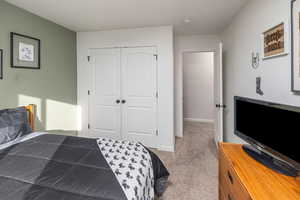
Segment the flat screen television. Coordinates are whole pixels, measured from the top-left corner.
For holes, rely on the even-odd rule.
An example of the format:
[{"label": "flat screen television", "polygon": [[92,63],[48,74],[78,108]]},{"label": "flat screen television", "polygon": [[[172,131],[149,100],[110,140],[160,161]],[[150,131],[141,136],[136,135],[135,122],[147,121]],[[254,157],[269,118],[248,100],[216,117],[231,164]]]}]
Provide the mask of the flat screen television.
[{"label": "flat screen television", "polygon": [[300,171],[300,108],[292,106],[262,101],[241,97],[234,97],[235,111],[235,134],[251,145],[243,145],[243,149],[252,157],[263,164],[272,169],[283,174],[291,176],[298,176]]}]

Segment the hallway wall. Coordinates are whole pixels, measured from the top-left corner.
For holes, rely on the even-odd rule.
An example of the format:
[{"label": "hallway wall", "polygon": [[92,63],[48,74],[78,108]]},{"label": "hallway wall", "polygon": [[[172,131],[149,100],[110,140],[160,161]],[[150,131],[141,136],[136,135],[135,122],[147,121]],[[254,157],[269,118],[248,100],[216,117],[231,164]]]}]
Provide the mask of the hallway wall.
[{"label": "hallway wall", "polygon": [[214,83],[213,85],[214,61],[214,52],[188,52],[183,54],[183,90],[184,98],[183,102],[184,112],[184,119],[191,121],[198,121],[213,122],[214,116],[214,106],[213,91]]},{"label": "hallway wall", "polygon": [[[260,60],[260,65],[258,69],[251,68],[251,52],[259,52],[262,57],[261,42],[261,34],[270,28],[282,22],[285,22],[290,32],[289,26],[291,13],[290,6],[290,1],[284,0],[251,0],[240,12],[234,19],[230,26],[224,32],[221,36],[224,43],[224,74],[225,104],[227,105],[224,116],[225,121],[224,134],[225,141],[237,143],[242,142],[239,138],[234,135],[234,96],[240,96],[279,103],[300,106],[300,98],[299,94],[291,92],[291,54],[271,59]],[[256,77],[262,77],[262,84],[263,96],[256,94]],[[289,40],[286,44],[289,46]]]}]

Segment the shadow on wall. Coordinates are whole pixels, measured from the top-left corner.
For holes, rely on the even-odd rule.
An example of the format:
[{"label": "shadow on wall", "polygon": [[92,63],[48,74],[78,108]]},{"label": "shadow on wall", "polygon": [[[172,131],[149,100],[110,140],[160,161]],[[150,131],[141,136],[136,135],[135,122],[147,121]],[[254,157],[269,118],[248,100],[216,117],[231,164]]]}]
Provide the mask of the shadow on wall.
[{"label": "shadow on wall", "polygon": [[31,104],[37,105],[36,106],[35,131],[46,131],[50,133],[57,134],[76,136],[77,135],[77,131],[81,129],[78,124],[78,114],[80,110],[75,103],[68,103],[60,101],[45,97],[45,98],[36,97],[23,94],[19,94],[16,98],[11,98],[11,93],[9,100],[0,97],[1,101],[0,102],[0,109],[12,108],[20,106],[25,106]]},{"label": "shadow on wall", "polygon": [[45,130],[49,132],[54,133],[68,135],[76,135],[79,128],[76,122],[77,120],[77,114],[78,112],[77,105],[74,105],[50,99],[45,99],[19,94],[18,97],[18,106],[23,106],[27,105],[32,104],[36,105],[36,119],[35,121],[37,130]]},{"label": "shadow on wall", "polygon": [[[12,69],[6,65],[6,71],[4,79],[0,81],[0,109],[13,108],[32,104],[36,104],[36,130],[39,131],[59,130],[64,131],[73,131],[76,136],[78,128],[79,129],[77,121],[78,118],[76,92],[76,80],[70,70],[63,68],[60,70],[66,70],[66,73],[56,73],[56,71],[48,71],[53,69],[50,67],[46,67],[42,70],[38,70],[34,72],[31,70],[26,70]],[[63,81],[68,80],[70,81]]]}]

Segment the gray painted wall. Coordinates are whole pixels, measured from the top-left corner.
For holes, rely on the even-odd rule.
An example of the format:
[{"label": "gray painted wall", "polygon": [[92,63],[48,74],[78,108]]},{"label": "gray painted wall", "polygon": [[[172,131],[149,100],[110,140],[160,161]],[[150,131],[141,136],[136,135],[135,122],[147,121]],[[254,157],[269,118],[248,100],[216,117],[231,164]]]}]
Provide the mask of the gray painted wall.
[{"label": "gray painted wall", "polygon": [[186,52],[183,56],[183,94],[184,98],[183,102],[184,114],[184,119],[189,120],[203,121],[214,122],[214,59],[214,52]]},{"label": "gray painted wall", "polygon": [[[38,113],[37,128],[40,130],[76,130],[77,126],[76,119],[77,119],[76,108],[77,99],[76,90],[76,33],[62,27],[25,11],[0,0],[0,49],[4,49],[4,79],[0,81],[0,108],[14,107],[31,103],[37,104]],[[17,69],[10,67],[10,32],[16,32],[41,39],[41,70]]]},{"label": "gray painted wall", "polygon": [[[300,106],[300,96],[296,95],[291,92],[291,59],[290,54],[286,56],[260,61],[260,68],[255,70],[251,68],[251,52],[261,52],[261,34],[269,28],[284,21],[285,23],[289,24],[290,18],[290,1],[286,0],[251,0],[240,12],[235,18],[232,23],[221,36],[224,43],[224,51],[225,95],[225,102],[228,106],[225,113],[225,140],[232,142],[241,142],[233,133],[234,129],[233,96],[236,95],[293,105]],[[262,88],[265,94],[264,96],[257,95],[255,91],[255,79],[258,75],[262,77]]]}]

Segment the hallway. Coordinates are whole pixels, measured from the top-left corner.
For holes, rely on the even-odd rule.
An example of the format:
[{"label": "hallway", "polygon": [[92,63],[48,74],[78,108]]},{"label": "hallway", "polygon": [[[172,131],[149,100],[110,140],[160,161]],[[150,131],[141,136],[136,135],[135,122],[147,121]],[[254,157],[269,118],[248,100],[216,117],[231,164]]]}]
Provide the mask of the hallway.
[{"label": "hallway", "polygon": [[166,192],[161,200],[218,200],[218,175],[217,150],[213,138],[214,129],[213,124],[194,122],[185,122],[184,127],[184,138],[176,139],[176,153],[170,153],[155,151],[165,164],[171,175],[169,181],[169,185]]}]

